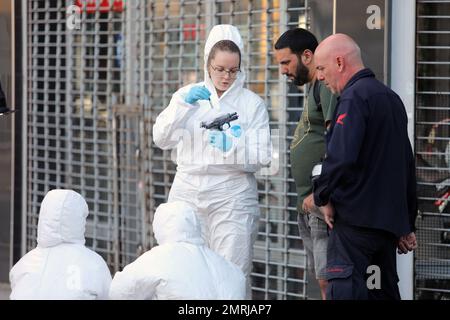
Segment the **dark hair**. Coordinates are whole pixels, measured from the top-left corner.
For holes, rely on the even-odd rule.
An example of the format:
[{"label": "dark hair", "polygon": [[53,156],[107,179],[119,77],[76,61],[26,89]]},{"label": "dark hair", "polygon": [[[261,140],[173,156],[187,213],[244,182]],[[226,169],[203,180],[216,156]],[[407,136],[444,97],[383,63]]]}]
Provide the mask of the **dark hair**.
[{"label": "dark hair", "polygon": [[318,44],[316,37],[312,33],[307,30],[300,28],[291,29],[283,33],[280,37],[276,42],[274,46],[276,50],[284,49],[285,48],[289,48],[293,53],[298,54],[302,54],[305,50],[309,49],[313,54]]},{"label": "dark hair", "polygon": [[232,53],[238,53],[239,57],[239,66],[240,68],[241,60],[241,53],[239,48],[233,41],[229,40],[221,40],[214,44],[210,51],[207,62],[208,66],[213,58],[214,59],[217,52],[218,51],[226,51]]}]

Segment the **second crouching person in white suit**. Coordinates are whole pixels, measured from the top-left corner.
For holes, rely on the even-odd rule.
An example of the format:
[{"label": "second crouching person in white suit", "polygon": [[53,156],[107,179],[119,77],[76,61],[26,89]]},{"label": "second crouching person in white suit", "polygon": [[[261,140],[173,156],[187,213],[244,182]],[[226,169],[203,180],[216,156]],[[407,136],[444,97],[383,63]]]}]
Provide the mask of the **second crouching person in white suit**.
[{"label": "second crouching person in white suit", "polygon": [[116,273],[111,284],[110,299],[165,300],[183,300],[200,299],[204,300],[219,299],[243,299],[245,295],[245,278],[242,272],[238,267],[206,247],[201,235],[200,224],[193,209],[186,203],[178,201],[170,203],[162,204],[156,209],[153,225],[153,229],[158,245],[142,255],[135,261],[125,267],[123,271]]}]

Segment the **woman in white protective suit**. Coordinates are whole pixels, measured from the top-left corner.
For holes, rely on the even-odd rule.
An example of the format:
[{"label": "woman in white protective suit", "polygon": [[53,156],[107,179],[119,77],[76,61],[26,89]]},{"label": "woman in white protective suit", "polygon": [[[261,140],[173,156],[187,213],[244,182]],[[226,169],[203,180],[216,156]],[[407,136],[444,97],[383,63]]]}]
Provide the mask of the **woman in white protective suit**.
[{"label": "woman in white protective suit", "polygon": [[[245,75],[241,57],[243,53],[243,43],[237,27],[229,25],[215,25],[210,33],[205,46],[204,82],[188,85],[178,90],[173,96],[168,107],[157,117],[153,130],[153,138],[156,145],[162,149],[177,148],[177,172],[169,194],[168,201],[182,200],[188,202],[195,207],[201,223],[203,236],[210,248],[240,267],[247,277],[247,297],[250,297],[249,278],[252,263],[253,247],[256,236],[259,213],[256,179],[254,173],[263,166],[269,166],[271,158],[271,147],[268,115],[264,101],[257,95],[244,87]],[[235,113],[238,118],[225,123],[223,128],[214,127],[214,119]]]},{"label": "woman in white protective suit", "polygon": [[193,209],[186,202],[176,201],[171,203],[161,204],[156,210],[153,223],[153,229],[158,245],[142,255],[132,263],[126,266],[123,271],[116,273],[112,281],[110,291],[110,299],[165,300],[182,300],[199,299],[203,300],[220,299],[243,299],[245,295],[245,277],[241,270],[235,265],[208,248],[206,246],[201,236],[201,230],[199,222]]},{"label": "woman in white protective suit", "polygon": [[86,202],[82,196],[74,191],[58,189],[48,192],[41,205],[38,224],[37,247],[26,254],[13,266],[9,275],[12,292],[9,299],[58,300],[75,300],[108,299],[108,294],[111,281],[111,274],[103,258],[93,251],[85,247],[85,239],[84,234],[88,207]]}]

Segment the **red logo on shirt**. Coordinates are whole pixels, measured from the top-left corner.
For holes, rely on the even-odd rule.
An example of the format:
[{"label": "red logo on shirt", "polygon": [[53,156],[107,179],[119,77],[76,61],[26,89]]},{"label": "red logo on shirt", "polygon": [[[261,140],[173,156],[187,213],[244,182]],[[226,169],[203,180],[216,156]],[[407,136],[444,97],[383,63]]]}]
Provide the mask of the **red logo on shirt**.
[{"label": "red logo on shirt", "polygon": [[335,121],[339,124],[344,125],[343,120],[347,115],[346,113],[339,115],[337,121]]},{"label": "red logo on shirt", "polygon": [[345,270],[342,268],[335,267],[333,268],[329,268],[325,271],[330,272],[338,273],[336,272],[342,272]]}]

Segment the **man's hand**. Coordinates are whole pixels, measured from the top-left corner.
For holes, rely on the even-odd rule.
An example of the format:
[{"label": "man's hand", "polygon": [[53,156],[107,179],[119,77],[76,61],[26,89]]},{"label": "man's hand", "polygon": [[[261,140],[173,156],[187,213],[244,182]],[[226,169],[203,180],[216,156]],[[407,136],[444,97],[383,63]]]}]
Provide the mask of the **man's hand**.
[{"label": "man's hand", "polygon": [[334,216],[335,212],[334,213],[334,208],[331,203],[332,202],[328,202],[328,204],[324,206],[320,207],[320,209],[324,216],[325,221],[330,229],[334,228],[333,227],[334,220]]},{"label": "man's hand", "polygon": [[304,213],[308,214],[307,213],[311,212],[311,211],[315,206],[313,195],[312,193],[306,197],[303,201],[302,208],[304,212]]},{"label": "man's hand", "polygon": [[398,242],[398,253],[401,254],[405,254],[416,249],[417,247],[417,242],[416,237],[414,232],[411,232],[411,233],[405,236],[400,237],[399,241]]}]

